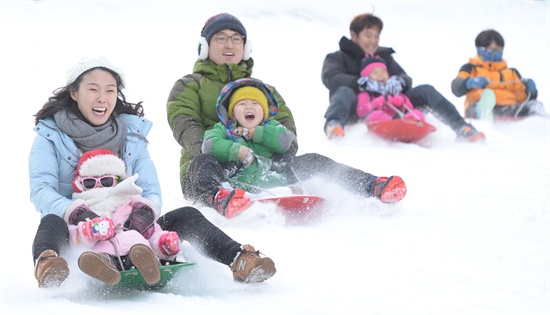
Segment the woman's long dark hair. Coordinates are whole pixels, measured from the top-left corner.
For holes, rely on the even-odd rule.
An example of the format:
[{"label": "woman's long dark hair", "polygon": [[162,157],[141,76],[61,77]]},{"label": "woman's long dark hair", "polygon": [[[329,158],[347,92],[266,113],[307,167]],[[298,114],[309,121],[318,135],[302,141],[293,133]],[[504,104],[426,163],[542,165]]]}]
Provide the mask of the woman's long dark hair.
[{"label": "woman's long dark hair", "polygon": [[84,74],[95,69],[101,69],[110,72],[115,78],[117,85],[117,99],[115,107],[112,114],[117,115],[124,113],[135,115],[140,117],[144,116],[144,110],[141,102],[137,103],[131,103],[127,102],[125,96],[122,92],[122,81],[119,74],[109,69],[101,67],[93,68],[83,73],[72,83],[66,86],[54,90],[53,94],[43,106],[35,115],[35,126],[42,119],[53,116],[56,113],[63,110],[70,110],[78,117],[86,121],[79,109],[77,103],[71,97],[70,92],[78,90]]}]

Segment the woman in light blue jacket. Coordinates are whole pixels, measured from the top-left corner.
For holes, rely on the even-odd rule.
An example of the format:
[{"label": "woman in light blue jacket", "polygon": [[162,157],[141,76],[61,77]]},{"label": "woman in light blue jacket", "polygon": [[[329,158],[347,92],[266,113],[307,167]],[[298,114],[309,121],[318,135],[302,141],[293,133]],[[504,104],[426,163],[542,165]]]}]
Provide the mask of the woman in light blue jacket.
[{"label": "woman in light blue jacket", "polygon": [[[99,216],[85,207],[70,207],[73,190],[72,186],[80,156],[87,151],[100,148],[108,149],[125,161],[127,175],[140,174],[136,184],[143,189],[142,196],[156,205],[159,213],[162,205],[160,187],[155,166],[148,153],[146,137],[153,123],[145,119],[141,103],[128,103],[121,91],[125,84],[123,74],[105,58],[84,58],[67,73],[67,86],[57,89],[35,116],[36,135],[29,158],[30,198],[41,215],[41,220],[33,244],[33,255],[35,266],[35,274],[39,287],[59,286],[69,275],[67,261],[58,255],[69,246],[69,232],[64,217],[68,217],[75,222],[84,221]],[[273,261],[269,258],[259,256],[259,252],[249,245],[242,245],[231,238],[209,221],[195,207],[183,207],[171,211],[157,220],[162,229],[176,231],[180,237],[196,247],[205,255],[230,267],[235,281],[256,282],[263,281],[275,274],[276,270]],[[152,224],[151,220],[161,214],[149,215],[146,208],[136,206],[135,216],[128,219],[124,226],[135,231]],[[119,268],[107,257],[98,257],[94,264],[99,268]],[[96,178],[96,185],[110,185]],[[98,276],[104,271],[98,270]]]},{"label": "woman in light blue jacket", "polygon": [[[67,245],[68,229],[61,224],[72,201],[73,189],[72,185],[80,156],[87,151],[99,148],[108,148],[125,161],[127,174],[140,174],[136,184],[143,188],[142,196],[150,201],[160,210],[162,204],[160,187],[156,170],[147,150],[147,136],[153,124],[144,117],[142,103],[135,104],[127,102],[124,95],[121,91],[125,84],[123,74],[105,58],[84,58],[68,72],[66,86],[55,91],[54,94],[35,116],[35,130],[37,134],[29,155],[30,199],[41,214],[41,221],[33,245],[33,254],[36,266],[35,275],[40,287],[60,284],[69,274],[67,262],[57,254]],[[74,218],[80,221],[98,216],[85,207],[75,209]]]}]

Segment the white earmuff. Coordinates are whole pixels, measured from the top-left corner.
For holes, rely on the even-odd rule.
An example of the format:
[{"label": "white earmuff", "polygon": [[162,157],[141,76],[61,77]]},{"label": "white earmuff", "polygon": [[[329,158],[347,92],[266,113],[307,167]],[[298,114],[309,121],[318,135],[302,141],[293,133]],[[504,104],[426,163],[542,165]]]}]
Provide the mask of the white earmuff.
[{"label": "white earmuff", "polygon": [[243,56],[243,60],[245,61],[249,59],[251,55],[253,46],[251,41],[248,38],[247,41],[244,46]]},{"label": "white earmuff", "polygon": [[201,37],[198,44],[198,51],[199,59],[204,60],[208,58],[209,45],[205,37]]}]

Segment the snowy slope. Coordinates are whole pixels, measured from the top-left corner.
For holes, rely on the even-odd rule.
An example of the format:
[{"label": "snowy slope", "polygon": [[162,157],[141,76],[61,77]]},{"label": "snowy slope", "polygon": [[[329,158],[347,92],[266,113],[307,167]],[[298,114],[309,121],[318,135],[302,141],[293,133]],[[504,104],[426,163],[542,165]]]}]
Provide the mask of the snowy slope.
[{"label": "snowy slope", "polygon": [[[363,125],[349,127],[345,140],[328,142],[322,131],[329,94],[320,81],[321,64],[326,54],[337,49],[340,36],[349,36],[348,24],[356,14],[373,10],[385,23],[380,44],[395,48],[395,58],[413,78],[415,84],[431,83],[461,110],[463,99],[452,96],[450,84],[462,64],[475,54],[474,37],[482,30],[495,27],[506,39],[504,58],[524,76],[534,78],[539,88],[539,99],[550,109],[550,40],[549,1],[465,2],[322,2],[258,1],[254,2],[114,1],[0,1],[0,119],[2,192],[0,310],[1,314],[89,314],[93,313],[142,314],[161,312],[196,314],[235,314],[248,313],[287,314],[549,314],[550,283],[550,128],[548,120],[533,118],[518,122],[490,125],[483,122],[473,122],[489,138],[485,144],[462,144],[454,142],[454,133],[430,115],[427,119],[439,129],[429,137],[429,147],[386,142],[369,135]],[[317,216],[304,221],[290,220],[271,207],[256,207],[230,222],[204,207],[203,213],[239,242],[250,243],[274,259],[279,273],[265,283],[248,285],[233,282],[227,267],[206,259],[186,244],[184,250],[198,265],[161,292],[111,292],[84,276],[71,259],[71,276],[60,288],[38,289],[32,272],[31,245],[40,217],[29,200],[27,158],[34,135],[33,116],[56,88],[64,84],[66,70],[82,56],[103,55],[125,70],[128,87],[125,93],[129,101],[144,101],[146,115],[155,125],[149,137],[151,153],[156,162],[163,189],[164,213],[183,205],[178,180],[179,149],[166,122],[165,102],[174,80],[192,71],[199,35],[206,18],[223,11],[239,16],[254,44],[255,76],[277,87],[295,114],[301,153],[316,152],[377,175],[401,175],[408,185],[408,195],[400,204],[386,205],[373,200],[361,200],[321,178],[306,183],[311,191],[328,195],[332,207]]]}]

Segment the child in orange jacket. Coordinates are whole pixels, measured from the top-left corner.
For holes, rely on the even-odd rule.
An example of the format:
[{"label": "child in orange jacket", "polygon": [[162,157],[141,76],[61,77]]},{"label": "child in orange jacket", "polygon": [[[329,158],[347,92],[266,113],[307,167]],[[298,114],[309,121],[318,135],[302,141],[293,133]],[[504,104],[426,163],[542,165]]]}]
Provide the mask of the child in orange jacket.
[{"label": "child in orange jacket", "polygon": [[501,34],[493,29],[482,31],[475,39],[475,44],[478,54],[466,64],[461,67],[457,76],[452,82],[451,86],[453,94],[459,97],[466,95],[465,104],[465,117],[490,120],[495,116],[528,116],[533,115],[548,116],[542,103],[536,100],[538,93],[535,82],[531,79],[523,78],[516,68],[508,68],[506,61],[502,58],[504,45],[504,40]]}]

